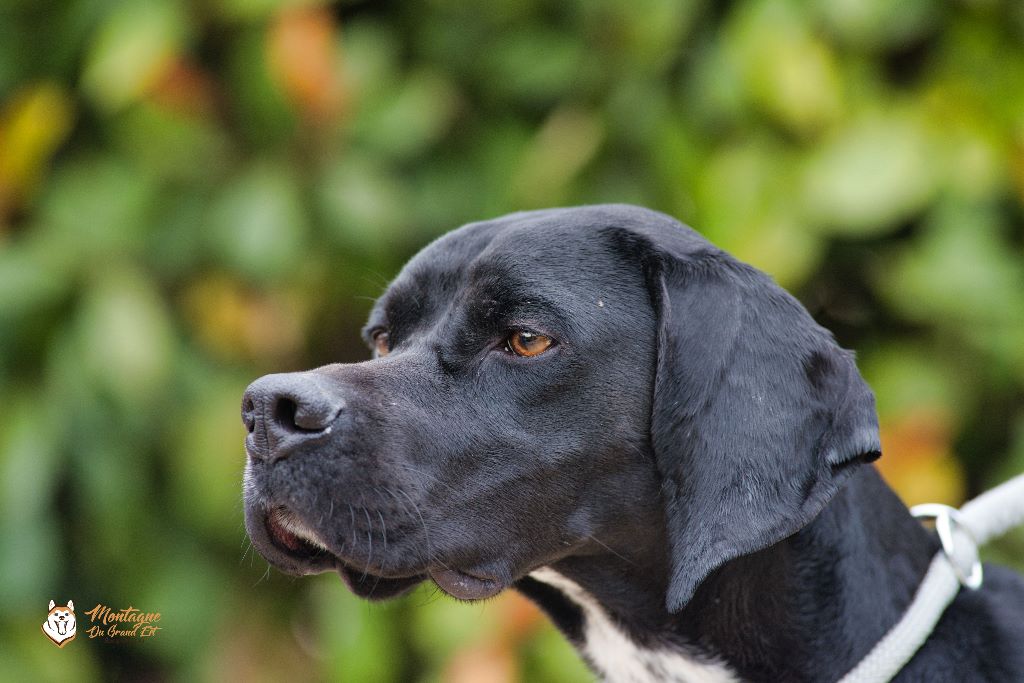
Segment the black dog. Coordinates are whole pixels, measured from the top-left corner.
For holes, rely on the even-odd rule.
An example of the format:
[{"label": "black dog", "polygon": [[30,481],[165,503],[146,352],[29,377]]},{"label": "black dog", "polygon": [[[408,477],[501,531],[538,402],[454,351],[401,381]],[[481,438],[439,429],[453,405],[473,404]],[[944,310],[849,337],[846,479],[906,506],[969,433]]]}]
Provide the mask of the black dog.
[{"label": "black dog", "polygon": [[[600,676],[613,680],[834,681],[854,666],[901,616],[938,546],[867,463],[881,455],[874,400],[850,356],[796,301],[760,272],[737,261],[664,214],[622,205],[527,212],[466,226],[435,241],[409,263],[374,308],[364,334],[376,357],[367,362],[264,377],[250,386],[242,403],[249,454],[245,485],[247,529],[258,550],[274,565],[296,575],[336,569],[356,594],[373,600],[396,596],[428,578],[454,597],[475,601],[512,586],[540,604]],[[924,647],[898,677],[904,681],[1024,681],[1024,578],[993,566],[981,591],[961,591]]]}]

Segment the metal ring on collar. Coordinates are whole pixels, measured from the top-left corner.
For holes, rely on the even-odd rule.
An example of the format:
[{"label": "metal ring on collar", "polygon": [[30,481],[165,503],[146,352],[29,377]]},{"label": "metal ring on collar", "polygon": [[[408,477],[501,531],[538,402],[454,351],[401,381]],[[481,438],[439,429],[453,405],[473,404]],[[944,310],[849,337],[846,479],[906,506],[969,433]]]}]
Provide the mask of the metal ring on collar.
[{"label": "metal ring on collar", "polygon": [[[958,509],[946,505],[930,503],[913,506],[910,511],[915,518],[930,518],[935,520],[935,525],[944,553],[948,558],[956,576],[961,585],[974,590],[981,586],[983,578],[983,569],[979,559],[976,539],[963,520]],[[957,559],[955,552],[956,544],[954,537],[954,529],[959,529],[970,542],[973,558],[969,570],[964,566],[964,562]]]}]

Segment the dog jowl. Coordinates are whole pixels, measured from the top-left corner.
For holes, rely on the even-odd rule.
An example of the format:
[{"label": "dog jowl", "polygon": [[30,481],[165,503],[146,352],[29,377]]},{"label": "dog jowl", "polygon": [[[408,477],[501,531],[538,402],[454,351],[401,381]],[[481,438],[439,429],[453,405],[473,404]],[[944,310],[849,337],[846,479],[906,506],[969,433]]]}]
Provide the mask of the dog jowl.
[{"label": "dog jowl", "polygon": [[56,605],[54,601],[49,600],[49,611],[46,619],[42,625],[42,630],[52,642],[59,647],[63,647],[76,637],[76,620],[73,601],[69,600],[66,606]]},{"label": "dog jowl", "polygon": [[[874,399],[852,359],[800,304],[762,273],[738,261],[668,216],[636,207],[597,206],[521,213],[465,226],[431,243],[405,266],[374,306],[363,332],[370,360],[262,377],[249,386],[241,402],[247,457],[244,487],[247,531],[259,553],[281,570],[298,575],[335,570],[357,595],[370,599],[392,598],[427,580],[458,599],[477,600],[513,587],[540,604],[599,674],[612,680],[835,680],[854,665],[901,615],[937,547],[868,463],[881,455]],[[972,680],[982,665],[1024,674],[1020,628],[984,629],[984,644],[969,637],[976,622],[1024,624],[1024,590],[1020,576],[986,569],[987,588],[950,607],[947,630],[927,645],[909,680]]]}]

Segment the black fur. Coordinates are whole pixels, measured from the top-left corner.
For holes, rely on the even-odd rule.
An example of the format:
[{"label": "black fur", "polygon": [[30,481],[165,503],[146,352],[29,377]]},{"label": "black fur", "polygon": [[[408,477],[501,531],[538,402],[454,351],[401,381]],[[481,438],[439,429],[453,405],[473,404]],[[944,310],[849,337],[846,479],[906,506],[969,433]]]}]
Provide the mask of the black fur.
[{"label": "black fur", "polygon": [[[375,306],[365,331],[368,344],[378,329],[390,334],[390,354],[367,362],[263,378],[249,388],[242,408],[249,428],[245,522],[255,545],[271,563],[296,574],[336,569],[358,595],[373,599],[392,597],[429,578],[455,597],[475,600],[514,586],[543,607],[574,644],[582,642],[582,612],[558,591],[526,575],[548,565],[592,594],[626,633],[643,646],[676,648],[694,657],[716,657],[750,681],[830,681],[848,671],[896,621],[908,604],[937,546],[867,463],[880,455],[874,402],[849,353],[764,274],[738,262],[668,216],[631,206],[599,206],[522,213],[462,227],[432,243],[407,265]],[[897,679],[907,681],[1024,681],[1024,578],[990,566],[983,589],[960,594],[927,644]],[[527,359],[506,351],[506,338],[515,329],[531,330],[556,340],[546,353]],[[281,515],[313,531],[326,551],[281,531]]]}]

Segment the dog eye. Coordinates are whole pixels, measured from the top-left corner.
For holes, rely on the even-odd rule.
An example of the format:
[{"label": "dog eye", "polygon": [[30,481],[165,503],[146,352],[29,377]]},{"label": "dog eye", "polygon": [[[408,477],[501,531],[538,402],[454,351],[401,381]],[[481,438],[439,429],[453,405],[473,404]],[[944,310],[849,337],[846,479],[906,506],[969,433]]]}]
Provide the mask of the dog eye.
[{"label": "dog eye", "polygon": [[542,353],[552,346],[553,341],[550,337],[536,333],[522,330],[519,330],[512,333],[507,340],[506,345],[507,350],[519,356],[526,357],[531,357],[536,356]]},{"label": "dog eye", "polygon": [[375,357],[382,357],[387,356],[390,351],[389,335],[387,331],[381,330],[373,334],[372,338],[374,345]]}]

